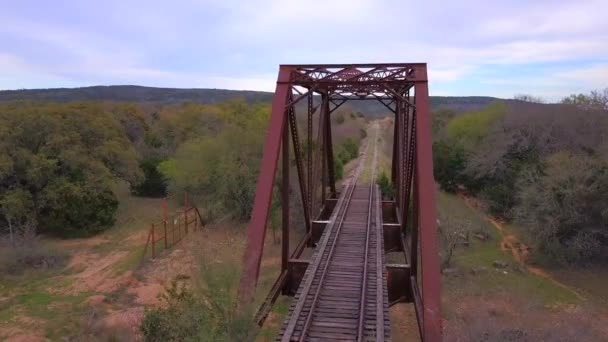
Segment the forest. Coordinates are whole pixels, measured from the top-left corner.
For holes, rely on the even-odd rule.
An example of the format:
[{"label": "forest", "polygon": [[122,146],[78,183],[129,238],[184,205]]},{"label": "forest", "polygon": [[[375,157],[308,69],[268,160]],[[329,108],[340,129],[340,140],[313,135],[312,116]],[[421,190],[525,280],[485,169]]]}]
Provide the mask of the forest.
[{"label": "forest", "polygon": [[[73,241],[83,245],[98,238],[103,242],[87,251],[99,255],[123,254],[124,258],[112,266],[120,271],[133,270],[142,252],[141,245],[123,247],[129,252],[107,245],[133,237],[120,230],[135,224],[132,219],[124,224],[125,204],[186,194],[201,209],[205,224],[222,228],[206,234],[228,234],[227,244],[238,245],[250,216],[270,107],[269,102],[240,98],[211,103],[183,102],[148,103],[101,100],[61,101],[22,99],[0,102],[0,273],[6,282],[0,282],[0,290],[10,289],[13,298],[7,305],[0,296],[0,318],[46,297],[36,291],[30,296],[30,278],[43,285],[64,273],[77,278],[81,274],[70,265],[78,253],[55,247]],[[608,258],[608,105],[608,90],[570,96],[550,105],[526,94],[510,101],[487,98],[435,98],[432,116],[434,174],[438,189],[440,228],[457,227],[450,235],[459,239],[468,219],[459,220],[464,209],[453,210],[452,194],[481,202],[483,212],[512,227],[529,248],[534,263],[565,269],[572,267],[605,267]],[[239,270],[227,261],[223,263],[200,262],[201,271],[193,280],[205,282],[188,289],[182,286],[183,273],[169,280],[163,297],[168,305],[140,312],[141,326],[137,327],[146,340],[179,340],[186,336],[214,336],[239,340],[251,338],[247,318],[235,314],[233,293]],[[345,176],[348,163],[357,157],[371,117],[356,107],[343,107],[332,116],[335,139],[335,172],[338,178]],[[102,293],[106,304],[134,305],[124,288]],[[235,255],[225,256],[215,249],[216,237],[205,235],[206,241],[194,240],[207,248],[208,259],[239,260]],[[58,327],[46,328],[52,336],[62,336],[85,330],[88,337],[103,334],[83,328],[87,323],[78,323],[67,332]],[[273,229],[279,215],[279,196],[275,196],[269,222]],[[390,198],[390,175],[381,171],[378,182]],[[71,309],[83,316],[81,298],[61,295],[60,300],[79,302]],[[442,256],[451,255],[457,243],[442,241]],[[160,215],[146,207],[147,219]],[[35,314],[42,310],[31,304],[30,310]],[[197,315],[206,309],[214,315]],[[379,120],[390,125],[391,119]]]},{"label": "forest", "polygon": [[[0,105],[0,205],[2,228],[13,246],[25,236],[43,234],[65,237],[89,236],[110,227],[114,222],[119,199],[114,192],[117,182],[129,183],[132,194],[155,197],[187,191],[204,207],[209,220],[227,216],[246,223],[251,209],[269,105],[263,102],[251,103],[242,99],[211,105],[187,103],[154,106],[122,102],[64,102],[9,101]],[[491,215],[523,226],[538,258],[564,264],[602,263],[606,261],[608,241],[608,212],[605,207],[608,182],[608,90],[566,97],[558,104],[536,103],[533,96],[522,96],[517,100],[491,102],[480,110],[465,111],[436,106],[433,117],[435,179],[444,191],[462,193],[482,199]],[[343,165],[356,156],[357,140],[345,140],[337,151],[336,173],[341,177]],[[338,124],[344,121],[344,114],[335,115]]]},{"label": "forest", "polygon": [[[32,242],[37,235],[71,238],[92,236],[111,227],[115,222],[119,201],[115,189],[122,184],[128,184],[133,195],[148,197],[159,197],[187,192],[204,210],[205,220],[229,219],[238,222],[248,222],[253,200],[266,125],[270,109],[268,103],[252,104],[241,98],[214,105],[188,103],[153,107],[121,102],[10,102],[0,105],[0,227],[6,252]],[[357,156],[359,136],[338,142],[336,172],[341,179],[344,164]],[[7,269],[19,269],[20,258],[2,258]],[[344,123],[346,112],[336,114],[337,125]],[[349,119],[357,117],[351,112]]]},{"label": "forest", "polygon": [[434,141],[433,150],[435,178],[443,190],[454,193],[461,193],[481,199],[491,214],[505,221],[517,224],[532,249],[532,255],[536,261],[547,264],[576,265],[605,264],[608,256],[608,211],[606,207],[608,190],[608,89],[566,97],[558,104],[538,104],[533,96],[522,96],[520,101],[508,103],[496,102],[482,110],[458,114],[449,110],[437,111],[433,119]]}]

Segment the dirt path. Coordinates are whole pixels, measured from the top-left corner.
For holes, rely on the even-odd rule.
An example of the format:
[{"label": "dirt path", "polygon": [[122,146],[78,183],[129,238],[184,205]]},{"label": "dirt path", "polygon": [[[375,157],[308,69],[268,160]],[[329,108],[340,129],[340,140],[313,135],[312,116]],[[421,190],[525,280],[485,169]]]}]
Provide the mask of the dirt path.
[{"label": "dirt path", "polygon": [[479,209],[479,205],[476,200],[463,194],[459,194],[459,197],[463,199],[466,205],[471,209],[480,212],[486,220],[492,224],[499,233],[501,237],[500,246],[501,250],[508,253],[510,251],[514,259],[531,274],[548,280],[554,284],[571,292],[580,300],[585,300],[586,298],[573,288],[563,283],[556,279],[549,273],[545,270],[537,266],[531,266],[528,262],[530,248],[519,240],[519,238],[511,232],[506,229],[503,223],[483,212]]}]

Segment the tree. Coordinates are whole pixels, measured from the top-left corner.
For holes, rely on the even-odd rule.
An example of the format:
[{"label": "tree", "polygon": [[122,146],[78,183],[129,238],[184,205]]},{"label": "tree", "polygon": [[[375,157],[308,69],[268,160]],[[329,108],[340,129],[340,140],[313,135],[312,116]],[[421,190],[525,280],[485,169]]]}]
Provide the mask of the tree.
[{"label": "tree", "polygon": [[544,99],[540,97],[527,94],[517,94],[512,98],[515,100],[532,103],[545,103],[546,101]]},{"label": "tree", "polygon": [[558,152],[547,159],[542,172],[535,170],[527,170],[518,183],[520,202],[516,209],[517,219],[528,231],[539,251],[561,263],[584,263],[596,261],[608,251],[608,212],[605,205],[608,201],[608,163],[605,155],[588,156],[566,152]]},{"label": "tree", "polygon": [[464,149],[457,144],[451,144],[448,142],[442,140],[433,143],[433,156],[434,176],[435,180],[439,183],[442,189],[449,192],[455,192],[459,185],[463,183],[462,174],[466,167],[466,159]]},{"label": "tree", "polygon": [[494,102],[481,111],[472,112],[456,117],[447,124],[447,137],[460,145],[468,152],[478,147],[482,140],[487,137],[494,124],[504,117],[507,107],[503,102]]},{"label": "tree", "polygon": [[63,235],[81,235],[96,232],[112,224],[118,202],[111,190],[117,176],[133,183],[141,176],[135,152],[120,123],[100,105],[89,103],[57,104],[47,103],[13,103],[0,107],[0,191],[4,218],[12,231],[13,223],[26,220],[35,224],[41,232]]},{"label": "tree", "polygon": [[596,90],[591,92],[587,95],[583,94],[573,94],[565,98],[560,101],[564,104],[568,104],[575,105],[582,108],[587,109],[597,110],[608,111],[608,88],[601,90]]},{"label": "tree", "polygon": [[187,191],[201,201],[200,204],[206,208],[206,212],[212,216],[227,214],[239,220],[245,221],[249,219],[255,193],[255,187],[261,158],[265,127],[270,109],[266,106],[249,106],[238,100],[216,107],[217,124],[224,128],[219,132],[189,139],[178,147],[174,157],[160,164],[159,169],[169,181],[170,191],[176,192]]},{"label": "tree", "polygon": [[16,188],[18,189],[12,189],[5,192],[0,200],[0,208],[8,224],[10,242],[14,247],[15,241],[16,228],[26,223],[29,218],[27,214],[33,206],[31,195],[30,193],[22,189]]},{"label": "tree", "polygon": [[157,197],[165,196],[167,192],[167,178],[159,171],[158,166],[163,160],[157,157],[144,158],[140,163],[140,167],[143,171],[144,177],[143,181],[131,187],[131,192],[136,195],[140,196]]}]

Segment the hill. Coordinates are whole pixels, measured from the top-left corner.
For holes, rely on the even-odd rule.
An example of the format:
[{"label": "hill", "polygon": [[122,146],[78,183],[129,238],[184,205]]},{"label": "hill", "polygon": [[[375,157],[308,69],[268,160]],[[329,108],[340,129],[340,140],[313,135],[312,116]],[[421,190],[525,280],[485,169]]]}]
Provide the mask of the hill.
[{"label": "hill", "polygon": [[[108,101],[131,102],[161,104],[172,104],[184,102],[192,102],[202,104],[214,104],[236,98],[242,98],[249,102],[270,102],[274,93],[258,91],[243,91],[220,89],[202,89],[162,88],[127,85],[117,85],[115,86],[96,86],[76,88],[30,89],[0,91],[0,102],[17,101],[45,101],[62,102],[85,101]],[[433,110],[440,109],[450,109],[458,111],[464,111],[481,109],[498,98],[477,96],[465,97],[431,96],[431,106]],[[353,109],[374,116],[383,116],[387,110],[379,103],[375,101],[357,101],[350,104]]]}]

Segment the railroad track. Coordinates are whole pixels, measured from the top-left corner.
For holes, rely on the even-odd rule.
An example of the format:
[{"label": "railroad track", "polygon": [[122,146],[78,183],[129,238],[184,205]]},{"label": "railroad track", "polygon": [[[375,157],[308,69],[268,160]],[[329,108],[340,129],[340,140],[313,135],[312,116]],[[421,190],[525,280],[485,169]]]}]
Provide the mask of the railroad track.
[{"label": "railroad track", "polygon": [[376,131],[369,184],[360,184],[361,174],[365,167],[372,143],[368,143],[366,150],[350,180],[346,184],[319,243],[290,308],[290,312],[276,341],[318,341],[337,340],[360,341],[384,341],[390,339],[390,323],[388,319],[388,306],[384,262],[382,226],[380,216],[380,194],[375,183],[378,127]]}]

